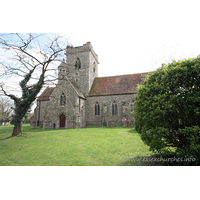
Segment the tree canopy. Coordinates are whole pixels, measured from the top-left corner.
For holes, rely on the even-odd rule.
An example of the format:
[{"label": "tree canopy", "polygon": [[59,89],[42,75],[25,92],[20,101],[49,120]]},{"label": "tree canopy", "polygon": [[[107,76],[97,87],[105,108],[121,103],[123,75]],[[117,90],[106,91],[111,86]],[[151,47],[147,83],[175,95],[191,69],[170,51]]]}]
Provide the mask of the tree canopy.
[{"label": "tree canopy", "polygon": [[194,156],[197,160],[200,155],[200,57],[177,61],[173,61],[167,65],[162,65],[162,67],[150,73],[146,78],[144,84],[138,87],[138,93],[136,97],[134,113],[135,115],[135,127],[145,144],[149,145],[151,150],[161,152],[172,147],[174,148],[177,153],[186,156]]},{"label": "tree canopy", "polygon": [[[61,53],[67,48],[61,36],[50,34],[0,34],[0,49],[3,54],[4,51],[4,56],[1,55],[0,64],[0,76],[2,81],[0,85],[2,93],[14,101],[14,112],[15,126],[12,135],[14,136],[21,135],[21,124],[22,120],[25,116],[29,110],[32,104],[41,90],[45,82],[51,82],[56,80],[58,78],[54,75],[56,67],[52,64],[56,61],[61,61]],[[12,80],[11,77],[20,77],[18,83],[18,87],[21,91],[21,96],[19,97],[13,92],[8,91],[8,87],[5,83],[8,78]],[[10,85],[13,85],[12,81]]]}]

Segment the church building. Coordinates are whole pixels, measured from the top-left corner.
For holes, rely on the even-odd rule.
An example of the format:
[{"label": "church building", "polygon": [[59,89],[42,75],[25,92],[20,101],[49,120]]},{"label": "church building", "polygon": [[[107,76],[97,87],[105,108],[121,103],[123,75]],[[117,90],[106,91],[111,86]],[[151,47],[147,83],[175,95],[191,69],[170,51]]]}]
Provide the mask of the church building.
[{"label": "church building", "polygon": [[58,82],[56,87],[47,87],[37,100],[37,106],[34,111],[34,114],[31,119],[31,127],[40,126],[45,129],[64,128],[80,128],[88,126],[134,126],[134,118],[132,114],[134,103],[137,85],[142,84],[144,78],[147,73],[102,77],[98,77],[98,56],[94,51],[90,42],[88,42],[82,46],[75,47],[68,46],[66,50],[66,63],[64,60],[58,67]]}]

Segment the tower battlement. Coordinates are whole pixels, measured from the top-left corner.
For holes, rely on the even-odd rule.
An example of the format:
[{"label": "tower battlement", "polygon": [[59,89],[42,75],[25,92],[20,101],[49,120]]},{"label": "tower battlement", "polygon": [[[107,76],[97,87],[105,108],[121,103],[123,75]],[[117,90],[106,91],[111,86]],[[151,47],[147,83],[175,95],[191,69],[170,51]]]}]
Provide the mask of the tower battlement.
[{"label": "tower battlement", "polygon": [[81,46],[74,47],[72,46],[67,46],[66,53],[66,55],[78,53],[84,52],[91,51],[91,52],[98,63],[98,55],[94,52],[91,42],[88,42],[86,43]]}]

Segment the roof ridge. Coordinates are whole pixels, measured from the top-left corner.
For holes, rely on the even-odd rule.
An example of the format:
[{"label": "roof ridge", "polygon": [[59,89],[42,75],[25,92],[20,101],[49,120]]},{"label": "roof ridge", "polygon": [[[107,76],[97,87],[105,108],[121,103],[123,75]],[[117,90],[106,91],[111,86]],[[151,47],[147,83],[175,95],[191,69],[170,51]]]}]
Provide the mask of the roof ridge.
[{"label": "roof ridge", "polygon": [[96,77],[94,78],[101,78],[114,77],[118,77],[127,76],[139,74],[147,74],[151,72],[143,72],[141,73],[128,74],[120,75],[110,76]]}]

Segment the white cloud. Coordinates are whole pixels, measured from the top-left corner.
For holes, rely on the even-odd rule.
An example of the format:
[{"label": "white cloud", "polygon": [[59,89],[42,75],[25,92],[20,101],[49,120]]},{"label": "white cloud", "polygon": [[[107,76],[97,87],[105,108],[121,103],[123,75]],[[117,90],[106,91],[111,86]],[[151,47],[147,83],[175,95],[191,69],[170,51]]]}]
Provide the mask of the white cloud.
[{"label": "white cloud", "polygon": [[71,10],[68,4],[69,13],[66,14],[66,28],[63,29],[68,31],[68,37],[71,43],[78,46],[90,41],[99,57],[99,75],[101,76],[143,72],[157,69],[164,62],[169,62],[173,59],[180,59],[197,56],[200,52],[200,39],[199,41],[200,30],[198,26],[200,14],[198,10],[198,1],[179,1],[175,0],[171,1],[126,1],[101,1],[94,5],[90,2],[92,6],[87,6],[88,1],[80,4],[76,1],[72,3]]},{"label": "white cloud", "polygon": [[[199,7],[199,2],[196,0],[184,1],[186,0],[151,0],[142,0],[138,1],[134,0],[123,0],[125,1],[111,0],[94,1],[88,0],[84,1],[74,0],[73,1],[50,3],[42,5],[40,1],[40,8],[37,3],[32,4],[32,10],[37,10],[37,14],[31,15],[28,9],[21,13],[15,8],[9,13],[13,13],[11,19],[2,20],[2,27],[8,26],[8,31],[15,32],[55,32],[66,33],[70,43],[74,45],[82,45],[91,40],[94,50],[99,55],[99,76],[109,76],[113,75],[137,73],[154,70],[161,66],[162,63],[170,62],[173,59],[182,59],[190,57],[194,57],[200,54],[200,30],[198,25],[200,16]],[[2,12],[2,19],[5,19],[6,13]],[[48,9],[44,13],[44,9],[48,5]]]}]

